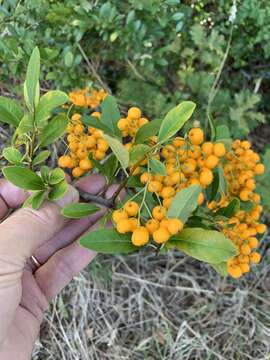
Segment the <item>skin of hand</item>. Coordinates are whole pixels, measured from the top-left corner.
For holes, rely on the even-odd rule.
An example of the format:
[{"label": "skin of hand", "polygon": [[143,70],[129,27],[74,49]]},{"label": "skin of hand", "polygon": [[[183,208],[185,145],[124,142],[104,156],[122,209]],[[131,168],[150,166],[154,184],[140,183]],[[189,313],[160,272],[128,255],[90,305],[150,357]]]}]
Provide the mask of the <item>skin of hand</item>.
[{"label": "skin of hand", "polygon": [[[6,218],[0,224],[0,360],[30,360],[33,347],[38,334],[44,311],[48,308],[48,302],[60,292],[72,279],[75,275],[92,261],[96,254],[89,250],[81,247],[76,241],[84,232],[95,229],[97,222],[104,214],[104,209],[97,213],[86,218],[75,220],[66,219],[60,215],[60,208],[78,200],[79,196],[78,192],[74,187],[70,186],[64,198],[55,203],[49,202],[44,203],[40,209],[36,211],[29,207],[17,210],[7,217],[8,211],[19,207],[25,201],[27,194],[4,180],[0,178],[0,219]],[[97,194],[104,188],[105,180],[102,176],[95,174],[88,177],[83,178],[77,182],[76,187],[93,194]],[[31,269],[29,258],[34,255],[41,265],[35,272]],[[111,197],[117,187],[112,186],[106,193],[107,197]]]}]

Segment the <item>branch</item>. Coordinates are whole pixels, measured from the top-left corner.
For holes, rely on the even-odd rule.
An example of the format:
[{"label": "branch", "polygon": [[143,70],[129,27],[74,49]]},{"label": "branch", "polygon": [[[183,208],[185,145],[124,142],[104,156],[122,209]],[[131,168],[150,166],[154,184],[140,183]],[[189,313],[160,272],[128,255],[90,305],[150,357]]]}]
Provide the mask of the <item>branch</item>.
[{"label": "branch", "polygon": [[102,197],[97,195],[93,195],[83,191],[84,190],[78,189],[81,200],[82,199],[85,201],[89,202],[93,202],[100,205],[107,207],[109,209],[113,209],[114,207],[114,203],[113,199],[106,199]]}]

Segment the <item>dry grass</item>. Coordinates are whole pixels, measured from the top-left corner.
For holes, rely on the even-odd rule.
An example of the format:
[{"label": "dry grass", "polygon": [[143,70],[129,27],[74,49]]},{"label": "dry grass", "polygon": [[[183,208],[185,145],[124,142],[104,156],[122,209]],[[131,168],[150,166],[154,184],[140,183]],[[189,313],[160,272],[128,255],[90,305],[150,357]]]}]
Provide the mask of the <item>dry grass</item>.
[{"label": "dry grass", "polygon": [[264,252],[263,262],[253,269],[252,273],[240,280],[223,279],[207,266],[175,252],[157,257],[149,252],[138,255],[111,257],[100,256],[90,265],[88,269],[78,276],[52,304],[50,309],[47,313],[42,327],[40,340],[34,352],[33,359],[74,360],[134,360],[158,360],[162,359],[171,360],[254,359],[258,360],[270,359],[270,267],[269,263],[270,255],[266,238],[262,247]]}]

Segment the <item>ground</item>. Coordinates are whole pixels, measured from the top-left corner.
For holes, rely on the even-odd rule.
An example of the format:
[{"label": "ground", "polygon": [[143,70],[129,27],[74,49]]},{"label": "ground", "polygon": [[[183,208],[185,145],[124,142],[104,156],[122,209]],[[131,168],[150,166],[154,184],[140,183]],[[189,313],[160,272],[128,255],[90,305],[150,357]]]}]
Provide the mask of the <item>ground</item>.
[{"label": "ground", "polygon": [[157,256],[149,252],[125,256],[99,256],[83,273],[79,274],[55,301],[51,305],[42,325],[40,339],[34,352],[33,359],[60,360],[175,360],[254,359],[261,360],[270,358],[270,301],[268,296],[270,289],[270,250],[266,248],[267,238],[262,244],[263,262],[250,273],[240,280],[219,277],[209,266],[175,252]]}]

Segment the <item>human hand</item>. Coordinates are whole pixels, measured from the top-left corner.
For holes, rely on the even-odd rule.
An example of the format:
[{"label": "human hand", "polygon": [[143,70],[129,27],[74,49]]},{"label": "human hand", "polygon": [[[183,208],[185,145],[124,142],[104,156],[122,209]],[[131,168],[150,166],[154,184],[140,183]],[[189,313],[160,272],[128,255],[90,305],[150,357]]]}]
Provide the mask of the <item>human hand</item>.
[{"label": "human hand", "polygon": [[[0,224],[0,317],[1,321],[0,332],[0,360],[23,360],[30,359],[32,350],[37,337],[44,312],[48,306],[48,301],[60,292],[71,280],[75,274],[81,270],[95,257],[95,253],[80,246],[75,240],[83,233],[89,229],[94,229],[96,223],[104,213],[105,209],[87,218],[76,220],[66,219],[60,215],[60,208],[70,203],[78,201],[79,195],[76,189],[69,185],[69,189],[64,198],[56,203],[46,202],[38,212],[30,208],[23,208],[16,211]],[[19,207],[25,201],[27,194],[4,180],[0,178],[0,219],[4,218],[10,209]],[[77,187],[91,194],[98,194],[105,185],[105,180],[102,176],[95,174],[77,181]],[[41,265],[38,269],[34,269],[29,259],[33,254]],[[109,188],[107,195],[111,196],[115,188]]]}]

